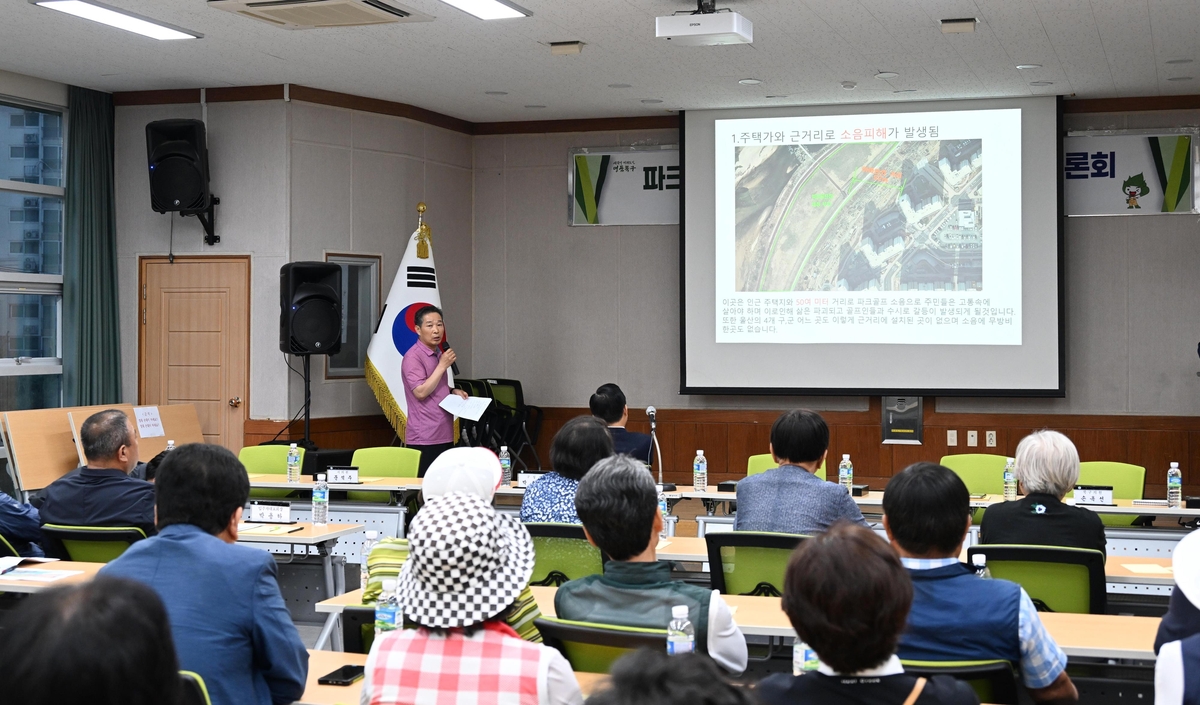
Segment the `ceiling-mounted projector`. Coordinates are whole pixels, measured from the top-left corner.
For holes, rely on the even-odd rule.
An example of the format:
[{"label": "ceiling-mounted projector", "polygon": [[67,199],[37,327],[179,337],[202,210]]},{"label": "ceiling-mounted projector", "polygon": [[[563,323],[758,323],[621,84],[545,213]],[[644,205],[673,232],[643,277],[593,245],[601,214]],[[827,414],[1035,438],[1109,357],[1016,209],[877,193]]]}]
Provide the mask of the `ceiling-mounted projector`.
[{"label": "ceiling-mounted projector", "polygon": [[715,7],[715,0],[698,0],[698,9],[693,12],[686,12],[656,18],[656,37],[678,45],[697,46],[740,44],[748,44],[753,42],[753,23],[738,13],[727,10],[717,11]]}]

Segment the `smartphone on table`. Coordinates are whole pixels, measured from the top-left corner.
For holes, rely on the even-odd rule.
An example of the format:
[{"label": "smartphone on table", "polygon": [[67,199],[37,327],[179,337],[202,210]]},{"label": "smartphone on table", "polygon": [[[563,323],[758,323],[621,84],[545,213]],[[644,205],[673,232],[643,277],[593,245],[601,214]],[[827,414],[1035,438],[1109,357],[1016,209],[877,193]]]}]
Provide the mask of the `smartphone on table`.
[{"label": "smartphone on table", "polygon": [[323,676],[318,679],[318,684],[323,685],[348,686],[360,679],[364,676],[365,667],[360,665],[346,665]]}]

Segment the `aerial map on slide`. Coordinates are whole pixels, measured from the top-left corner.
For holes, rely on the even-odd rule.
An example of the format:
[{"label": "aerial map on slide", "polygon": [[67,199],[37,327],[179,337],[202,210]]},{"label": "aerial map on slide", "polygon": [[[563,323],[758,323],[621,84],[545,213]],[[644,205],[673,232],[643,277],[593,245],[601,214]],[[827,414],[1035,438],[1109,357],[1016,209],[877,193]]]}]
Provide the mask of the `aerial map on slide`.
[{"label": "aerial map on slide", "polygon": [[983,167],[981,139],[965,139],[754,146],[735,147],[736,289],[741,292],[824,291],[983,291]]}]

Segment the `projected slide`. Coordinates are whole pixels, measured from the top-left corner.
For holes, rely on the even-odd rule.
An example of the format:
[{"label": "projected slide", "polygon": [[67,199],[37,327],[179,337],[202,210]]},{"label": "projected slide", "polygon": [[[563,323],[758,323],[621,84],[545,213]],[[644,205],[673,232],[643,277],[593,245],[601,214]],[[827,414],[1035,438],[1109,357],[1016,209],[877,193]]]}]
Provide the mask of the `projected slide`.
[{"label": "projected slide", "polygon": [[717,342],[806,343],[1021,344],[1020,306],[1021,188],[1020,110],[1001,110],[716,120],[716,251]]}]

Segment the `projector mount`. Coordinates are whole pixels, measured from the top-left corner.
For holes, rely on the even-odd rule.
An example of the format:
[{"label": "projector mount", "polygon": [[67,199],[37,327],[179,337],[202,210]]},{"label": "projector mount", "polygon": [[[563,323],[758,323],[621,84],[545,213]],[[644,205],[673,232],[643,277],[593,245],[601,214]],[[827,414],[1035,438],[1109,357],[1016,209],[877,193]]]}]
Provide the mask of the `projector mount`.
[{"label": "projector mount", "polygon": [[697,9],[693,11],[685,10],[676,11],[673,15],[686,15],[713,14],[719,12],[732,12],[727,8],[720,9],[716,8],[716,0],[697,0]]}]

